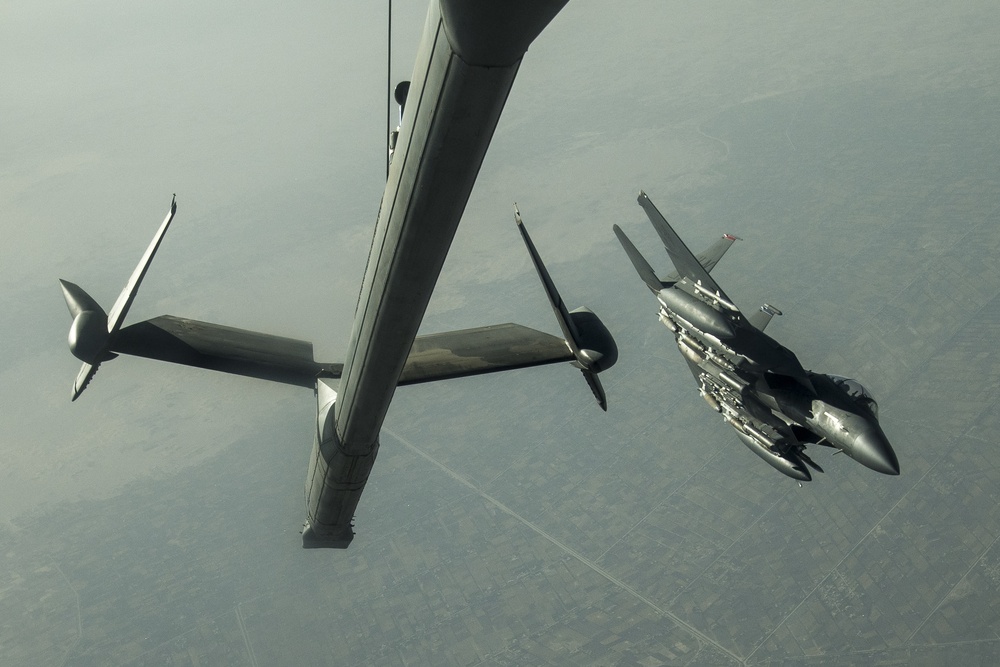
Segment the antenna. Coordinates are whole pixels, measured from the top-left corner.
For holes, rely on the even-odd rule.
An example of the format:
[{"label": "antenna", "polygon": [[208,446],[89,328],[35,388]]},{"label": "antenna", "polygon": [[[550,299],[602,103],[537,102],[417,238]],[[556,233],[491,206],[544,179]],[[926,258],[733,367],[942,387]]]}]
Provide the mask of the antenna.
[{"label": "antenna", "polygon": [[[391,122],[391,98],[392,94],[391,75],[391,30],[392,0],[388,0],[387,35],[387,65],[386,70],[387,74],[386,85],[386,140],[388,141],[392,131]],[[390,154],[388,150],[386,152],[386,177],[388,180],[390,164]]]}]

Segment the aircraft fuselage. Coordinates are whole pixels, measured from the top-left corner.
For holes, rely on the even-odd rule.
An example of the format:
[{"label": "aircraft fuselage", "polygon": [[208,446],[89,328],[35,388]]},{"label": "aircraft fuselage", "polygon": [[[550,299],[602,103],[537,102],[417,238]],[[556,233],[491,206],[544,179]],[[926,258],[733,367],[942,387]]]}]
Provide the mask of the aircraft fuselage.
[{"label": "aircraft fuselage", "polygon": [[[805,371],[791,352],[751,325],[739,314],[709,303],[675,285],[664,289],[657,295],[661,306],[660,319],[675,337],[675,341],[699,384],[701,395],[736,431],[741,442],[782,473],[802,481],[811,479],[804,450],[806,444],[821,444],[834,447],[871,469],[887,474],[898,474],[898,462],[877,420],[871,399],[853,397],[831,376]],[[695,326],[695,322],[709,324],[703,330]]]},{"label": "aircraft fuselage", "polygon": [[465,3],[456,0],[431,2],[379,213],[341,381],[336,392],[331,385],[316,390],[319,410],[316,441],[306,485],[307,521],[302,543],[308,547],[346,547],[353,537],[351,521],[378,451],[380,430],[402,371],[523,56],[529,45],[567,0]]}]

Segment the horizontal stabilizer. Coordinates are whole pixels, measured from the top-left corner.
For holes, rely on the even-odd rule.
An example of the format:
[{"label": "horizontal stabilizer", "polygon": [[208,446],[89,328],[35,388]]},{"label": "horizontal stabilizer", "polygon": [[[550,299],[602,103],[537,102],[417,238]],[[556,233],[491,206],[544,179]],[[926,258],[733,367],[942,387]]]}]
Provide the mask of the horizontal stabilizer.
[{"label": "horizontal stabilizer", "polygon": [[798,454],[799,459],[818,472],[823,473],[825,472],[823,468],[802,451],[799,451]]},{"label": "horizontal stabilizer", "polygon": [[412,384],[461,377],[574,360],[574,356],[561,338],[517,324],[508,323],[456,331],[419,336],[415,339],[399,380],[400,385]]},{"label": "horizontal stabilizer", "polygon": [[[292,385],[312,388],[317,377],[340,378],[343,366],[339,363],[322,363],[313,360],[313,346],[310,342],[167,315],[125,327],[119,333],[113,346],[115,352]],[[400,386],[575,360],[562,339],[521,325],[508,323],[449,332],[418,336],[412,346],[399,381]]]},{"label": "horizontal stabilizer", "polygon": [[[697,255],[697,259],[707,272],[711,272],[736,240],[740,238],[729,234],[724,234],[719,239],[703,252]],[[680,277],[675,275],[667,280],[676,281]]]},{"label": "horizontal stabilizer", "polygon": [[320,364],[314,361],[312,344],[305,341],[259,333],[226,326],[166,315],[122,328],[111,346],[115,352],[228,373],[311,388],[318,376],[339,377],[342,364]]}]

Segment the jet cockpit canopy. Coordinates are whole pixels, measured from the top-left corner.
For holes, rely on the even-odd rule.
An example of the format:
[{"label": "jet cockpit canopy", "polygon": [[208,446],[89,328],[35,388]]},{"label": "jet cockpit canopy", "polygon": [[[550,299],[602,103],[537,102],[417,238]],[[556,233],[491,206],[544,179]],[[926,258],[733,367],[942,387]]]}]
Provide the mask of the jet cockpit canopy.
[{"label": "jet cockpit canopy", "polygon": [[843,390],[855,401],[869,408],[876,417],[878,416],[878,406],[871,393],[866,387],[856,380],[842,376],[834,375],[827,375],[839,388]]}]

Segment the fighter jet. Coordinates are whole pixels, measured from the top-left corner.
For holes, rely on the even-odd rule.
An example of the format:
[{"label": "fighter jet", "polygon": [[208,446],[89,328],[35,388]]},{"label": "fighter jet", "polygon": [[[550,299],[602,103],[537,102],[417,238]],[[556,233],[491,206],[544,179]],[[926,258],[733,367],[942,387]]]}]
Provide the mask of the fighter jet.
[{"label": "fighter jet", "polygon": [[150,262],[173,217],[175,203],[109,314],[77,284],[60,281],[73,321],[69,338],[71,352],[84,362],[72,389],[74,400],[84,390],[101,363],[121,354],[130,354],[313,388],[317,399],[317,419],[312,455],[306,481],[306,521],[302,535],[303,547],[347,548],[354,536],[353,517],[379,450],[379,433],[397,386],[563,361],[580,369],[602,408],[607,404],[597,374],[614,364],[618,354],[612,336],[596,316],[586,309],[568,312],[532,247],[523,226],[519,224],[566,340],[511,323],[423,336],[416,335],[524,54],[567,0],[431,0],[411,82],[396,90],[402,114],[399,128],[389,139],[391,159],[345,360],[342,364],[315,362],[310,343],[167,315],[123,328],[124,320]]},{"label": "fighter jet", "polygon": [[870,392],[854,379],[805,371],[795,355],[763,332],[778,310],[767,304],[746,317],[709,274],[737,238],[727,234],[696,258],[643,191],[637,198],[668,253],[677,272],[661,279],[617,224],[612,228],[643,282],[657,296],[660,320],[669,330],[698,385],[701,397],[734,429],[739,440],[778,471],[801,482],[811,480],[810,467],[819,472],[824,470],[805,453],[806,445],[830,446],[879,473],[899,475],[898,460],[878,422],[878,407]]}]

